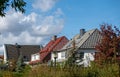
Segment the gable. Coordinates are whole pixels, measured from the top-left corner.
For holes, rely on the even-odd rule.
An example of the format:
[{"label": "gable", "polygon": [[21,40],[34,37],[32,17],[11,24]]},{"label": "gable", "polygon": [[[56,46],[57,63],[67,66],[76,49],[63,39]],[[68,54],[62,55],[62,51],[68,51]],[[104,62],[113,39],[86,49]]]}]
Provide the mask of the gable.
[{"label": "gable", "polygon": [[61,50],[65,50],[66,49],[74,47],[73,46],[72,43],[73,45],[74,39],[75,41],[76,46],[78,43],[79,38],[80,40],[80,34],[76,34],[78,35],[75,35],[72,39],[67,42],[67,44],[65,44]]},{"label": "gable", "polygon": [[89,36],[86,40],[80,47],[81,48],[95,48],[95,47],[99,41],[100,41],[102,37],[97,29],[95,29],[95,31],[89,35]]},{"label": "gable", "polygon": [[60,50],[65,50],[66,49],[74,47],[72,45],[75,40],[75,47],[80,48],[95,48],[96,44],[99,42],[102,37],[99,33],[99,30],[95,29],[92,30],[90,30],[83,34],[85,35],[81,36],[80,35],[80,34],[75,35],[72,40],[71,40]]},{"label": "gable", "polygon": [[[49,59],[47,58],[47,60],[45,60],[47,56],[48,57],[50,53],[53,51],[60,50],[68,41],[68,39],[64,36],[57,38],[54,42],[53,40],[48,43],[46,47],[45,45],[45,47],[40,53],[40,60],[41,62],[48,61],[50,58],[49,56]],[[48,46],[49,46],[49,47],[48,48]]]},{"label": "gable", "polygon": [[53,50],[53,51],[57,50],[58,51],[62,49],[63,47],[63,46],[67,45],[65,44],[69,42],[69,41],[65,36],[56,46]]}]

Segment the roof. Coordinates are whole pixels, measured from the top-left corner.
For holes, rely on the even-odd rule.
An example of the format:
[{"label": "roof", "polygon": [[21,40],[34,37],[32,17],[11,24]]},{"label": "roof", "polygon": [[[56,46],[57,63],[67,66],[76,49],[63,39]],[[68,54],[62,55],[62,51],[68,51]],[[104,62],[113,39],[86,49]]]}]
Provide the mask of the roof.
[{"label": "roof", "polygon": [[2,55],[0,55],[0,59],[4,59],[4,56]]},{"label": "roof", "polygon": [[99,42],[102,37],[100,34],[98,29],[92,29],[94,30],[90,30],[83,34],[85,35],[81,36],[80,35],[80,34],[75,35],[72,40],[71,40],[60,50],[69,49],[67,48],[72,48],[72,45],[75,40],[75,46],[78,48],[95,48],[95,46],[98,42],[98,40]]},{"label": "roof", "polygon": [[21,53],[23,57],[24,60],[25,58],[25,61],[30,61],[31,57],[31,53],[32,54],[36,53],[40,51],[40,45],[17,45],[19,46],[17,49],[16,45],[9,44],[5,44],[5,48],[7,59],[8,60],[12,59],[17,60],[20,54]]},{"label": "roof", "polygon": [[[43,62],[46,57],[48,57],[48,56],[52,51],[56,51],[61,49],[64,45],[65,44],[68,42],[68,40],[65,36],[61,36],[63,37],[60,37],[55,40],[53,40],[49,41],[49,42],[40,52],[40,61],[33,61],[29,64],[31,64],[35,62]],[[64,41],[62,40],[66,40],[67,41],[63,42],[64,44],[60,44],[60,42]]]},{"label": "roof", "polygon": [[[40,56],[40,61],[43,61],[46,56],[53,51],[61,50],[60,49],[64,46],[59,44],[59,43],[65,38],[67,37],[63,36],[58,38],[54,41],[55,40],[51,40],[45,47],[46,48],[42,48],[44,49],[39,53],[41,53]],[[60,47],[56,48],[54,48],[58,45],[58,43]],[[67,40],[68,40],[68,39],[67,38]]]},{"label": "roof", "polygon": [[[99,32],[99,30],[95,29],[96,30],[92,30],[86,33],[83,37],[84,38],[83,43],[80,42],[78,46],[78,47],[83,48],[95,48],[95,47],[102,38],[102,37]],[[86,39],[85,40],[85,38],[86,38]]]}]

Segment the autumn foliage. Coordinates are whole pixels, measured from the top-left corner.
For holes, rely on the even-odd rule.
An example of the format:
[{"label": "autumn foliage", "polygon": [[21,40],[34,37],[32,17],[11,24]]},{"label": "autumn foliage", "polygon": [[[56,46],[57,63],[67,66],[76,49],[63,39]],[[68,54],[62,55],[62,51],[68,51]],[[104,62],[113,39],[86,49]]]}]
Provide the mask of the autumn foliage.
[{"label": "autumn foliage", "polygon": [[97,52],[95,57],[96,61],[106,61],[104,62],[108,61],[106,62],[110,61],[113,61],[114,59],[114,61],[118,59],[119,59],[120,53],[120,33],[119,29],[115,26],[113,27],[112,25],[106,24],[102,24],[100,28],[100,34],[102,35],[102,39],[101,40],[96,46],[96,48],[98,52]]}]

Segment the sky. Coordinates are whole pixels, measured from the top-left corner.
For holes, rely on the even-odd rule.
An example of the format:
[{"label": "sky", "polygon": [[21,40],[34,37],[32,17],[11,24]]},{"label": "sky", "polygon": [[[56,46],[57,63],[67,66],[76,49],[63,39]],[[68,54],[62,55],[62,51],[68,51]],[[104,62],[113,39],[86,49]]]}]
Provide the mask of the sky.
[{"label": "sky", "polygon": [[97,28],[99,29],[100,28],[100,24],[106,23],[111,24],[114,26],[115,24],[119,29],[120,27],[120,0],[25,0],[26,4],[27,2],[26,8],[25,6],[26,11],[23,15],[19,12],[15,12],[13,9],[9,8],[6,12],[6,16],[4,17],[0,17],[0,54],[3,53],[4,47],[3,49],[3,44],[13,44],[17,43],[20,44],[24,44],[29,45],[27,44],[38,45],[43,45],[47,44],[53,35],[57,35],[58,37],[62,36],[66,36],[69,40],[70,39],[75,35],[79,33],[79,30],[84,28],[86,31],[89,30]]}]

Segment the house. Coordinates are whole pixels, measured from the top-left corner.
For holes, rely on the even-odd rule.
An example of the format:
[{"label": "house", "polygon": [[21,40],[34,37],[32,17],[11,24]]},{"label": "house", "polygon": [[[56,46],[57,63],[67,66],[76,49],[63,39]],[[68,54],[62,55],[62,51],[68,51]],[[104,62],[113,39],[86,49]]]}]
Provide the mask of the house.
[{"label": "house", "polygon": [[[95,52],[97,52],[95,48],[95,47],[100,40],[101,40],[102,36],[100,34],[98,29],[96,29],[90,30],[86,32],[85,29],[80,29],[80,33],[74,36],[61,50],[57,51],[57,55],[58,55],[56,60],[58,61],[56,62],[63,62],[67,60],[73,55],[75,55],[75,61],[72,62],[74,62],[78,65],[84,65],[82,66],[86,67],[90,65],[90,61],[93,61],[94,60],[94,56]],[[54,60],[54,56],[55,56],[54,52],[56,51],[52,52],[51,60],[55,61]]]},{"label": "house", "polygon": [[8,66],[4,64],[3,59],[4,61],[4,56],[2,55],[0,55],[0,71],[3,70],[7,70],[7,68]]},{"label": "house", "polygon": [[4,62],[11,61],[12,60],[17,61],[20,55],[22,55],[23,60],[26,64],[27,63],[31,60],[31,54],[33,54],[39,52],[41,50],[41,46],[39,45],[19,45],[16,43],[15,45],[9,44],[5,44],[4,47],[5,48],[4,55]]},{"label": "house", "polygon": [[43,63],[48,63],[46,62],[50,61],[51,57],[51,52],[54,51],[60,50],[69,40],[64,36],[57,38],[56,34],[55,36],[53,36],[52,40],[50,40],[46,46],[38,53],[34,54],[31,55],[31,60],[30,64]]},{"label": "house", "polygon": [[0,55],[0,64],[3,62],[4,58],[4,56],[2,55]]}]

